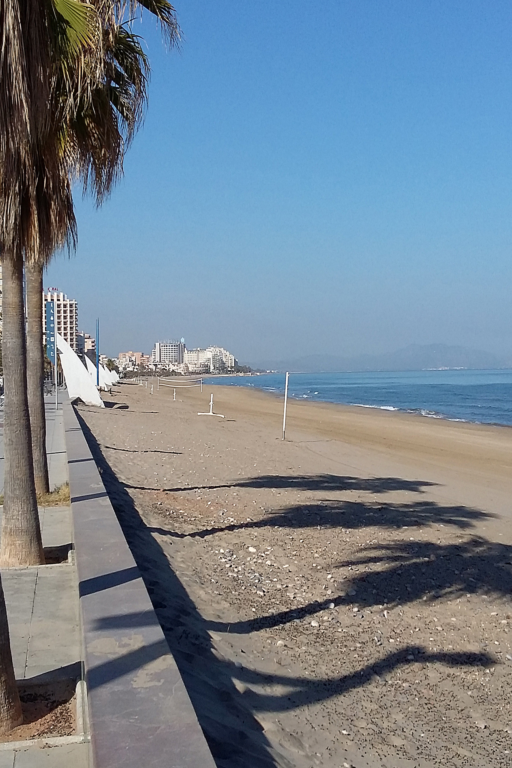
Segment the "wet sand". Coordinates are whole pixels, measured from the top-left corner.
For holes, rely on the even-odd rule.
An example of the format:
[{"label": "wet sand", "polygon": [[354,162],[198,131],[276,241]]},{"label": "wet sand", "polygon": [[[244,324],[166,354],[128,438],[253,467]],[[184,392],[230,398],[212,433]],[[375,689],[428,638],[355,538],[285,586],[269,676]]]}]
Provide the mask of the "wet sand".
[{"label": "wet sand", "polygon": [[[223,386],[184,390],[160,389],[124,384],[116,389],[104,412],[79,406],[108,490],[136,558],[218,766],[402,768],[512,766],[512,429],[455,423],[381,411],[290,401],[286,442],[281,441],[282,401],[257,391]],[[214,410],[226,418],[196,415],[208,409],[210,391],[214,391]]]}]

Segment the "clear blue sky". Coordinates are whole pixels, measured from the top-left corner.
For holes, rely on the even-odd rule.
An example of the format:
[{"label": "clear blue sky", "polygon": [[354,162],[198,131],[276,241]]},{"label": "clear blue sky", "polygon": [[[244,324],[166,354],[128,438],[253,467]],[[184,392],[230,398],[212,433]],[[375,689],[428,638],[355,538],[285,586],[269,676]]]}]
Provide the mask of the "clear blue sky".
[{"label": "clear blue sky", "polygon": [[167,52],[151,19],[136,28],[146,38],[152,67],[148,117],[125,160],[125,177],[99,212],[76,192],[80,242],[75,256],[57,256],[44,281],[79,300],[79,327],[93,334],[97,315],[102,323],[102,351],[112,355],[127,349],[149,351],[156,340],[185,337],[188,347],[216,344],[229,348],[241,362],[255,362],[315,352],[345,355],[390,351],[413,342],[462,344],[512,356],[512,3],[504,0],[255,0],[175,0],[184,38],[180,51]]}]

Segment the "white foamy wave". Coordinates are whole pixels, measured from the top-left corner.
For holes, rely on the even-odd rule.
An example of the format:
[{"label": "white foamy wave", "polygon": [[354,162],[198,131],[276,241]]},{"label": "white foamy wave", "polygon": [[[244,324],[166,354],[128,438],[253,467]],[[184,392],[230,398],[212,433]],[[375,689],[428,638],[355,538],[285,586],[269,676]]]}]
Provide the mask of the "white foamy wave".
[{"label": "white foamy wave", "polygon": [[356,403],[355,403],[351,405],[353,405],[356,407],[361,407],[366,408],[383,410],[390,411],[397,411],[400,409],[399,408],[391,406],[381,406],[364,404]]}]

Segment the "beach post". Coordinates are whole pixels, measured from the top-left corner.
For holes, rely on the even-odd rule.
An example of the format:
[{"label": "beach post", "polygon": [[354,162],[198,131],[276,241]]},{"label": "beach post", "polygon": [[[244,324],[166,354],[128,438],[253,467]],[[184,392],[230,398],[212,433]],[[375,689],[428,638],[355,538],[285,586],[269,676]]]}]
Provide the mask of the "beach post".
[{"label": "beach post", "polygon": [[285,441],[286,421],[287,404],[288,394],[289,372],[286,372],[285,385],[284,401],[283,422],[283,427],[282,440]]},{"label": "beach post", "polygon": [[174,389],[174,394],[173,399],[175,402],[176,398],[176,389]]},{"label": "beach post", "polygon": [[205,413],[198,413],[198,415],[206,415],[217,416],[221,418],[225,418],[224,415],[217,414],[213,412],[213,394],[212,392],[210,399],[210,408],[209,412]]}]

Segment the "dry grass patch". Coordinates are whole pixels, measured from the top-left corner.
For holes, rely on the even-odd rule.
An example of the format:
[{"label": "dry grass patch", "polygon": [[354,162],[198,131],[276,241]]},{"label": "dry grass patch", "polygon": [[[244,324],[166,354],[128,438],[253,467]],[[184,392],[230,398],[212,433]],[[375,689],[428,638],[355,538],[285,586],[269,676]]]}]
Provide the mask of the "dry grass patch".
[{"label": "dry grass patch", "polygon": [[[45,507],[62,506],[66,506],[70,504],[70,492],[69,483],[64,483],[49,493],[45,494],[38,494],[37,497],[38,506]],[[3,506],[4,500],[3,493],[0,497],[0,506]]]},{"label": "dry grass patch", "polygon": [[64,483],[48,494],[39,494],[37,497],[38,505],[43,507],[50,506],[66,506],[70,504],[70,492],[69,483]]}]

